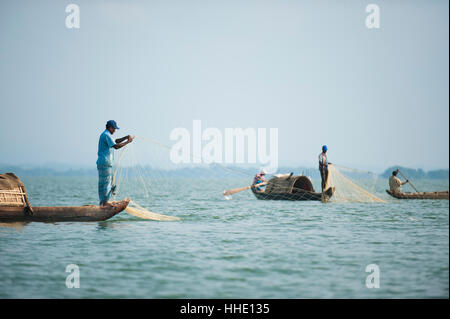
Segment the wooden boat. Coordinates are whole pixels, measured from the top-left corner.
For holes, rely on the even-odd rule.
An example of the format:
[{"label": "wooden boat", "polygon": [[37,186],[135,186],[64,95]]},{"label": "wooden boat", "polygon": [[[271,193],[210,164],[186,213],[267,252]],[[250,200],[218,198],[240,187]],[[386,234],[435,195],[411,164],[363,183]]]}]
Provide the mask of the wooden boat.
[{"label": "wooden boat", "polygon": [[99,206],[91,205],[67,207],[32,207],[33,213],[31,213],[23,207],[0,207],[0,221],[5,222],[71,222],[78,221],[82,222],[91,221],[104,221],[114,216],[124,210],[128,206],[130,199],[126,199],[121,201],[113,202],[112,201],[111,206]]},{"label": "wooden boat", "polygon": [[27,194],[24,186],[20,179],[12,173],[0,174],[0,222],[62,222],[85,221],[104,221],[114,216],[124,210],[129,205],[130,199],[125,199],[121,201],[113,202],[106,206],[98,206],[92,205],[65,207],[31,207],[28,201]]},{"label": "wooden boat", "polygon": [[318,201],[322,201],[322,200],[326,201],[331,198],[334,192],[334,187],[328,188],[324,193],[324,198],[322,198],[322,193],[320,193],[309,191],[300,191],[293,193],[267,193],[264,191],[259,191],[252,187],[251,189],[256,198],[262,200],[283,200],[300,201],[313,200]]},{"label": "wooden boat", "polygon": [[256,198],[262,200],[280,200],[303,201],[311,200],[320,201],[328,201],[333,195],[335,188],[330,186],[323,194],[321,193],[315,192],[311,181],[308,177],[300,175],[301,176],[293,176],[292,174],[277,175],[268,181],[265,191],[260,191],[254,186],[250,187]]},{"label": "wooden boat", "polygon": [[448,200],[449,198],[449,191],[429,192],[417,192],[413,193],[409,192],[393,192],[390,190],[386,190],[387,193],[393,197],[397,198],[398,199],[441,199]]}]

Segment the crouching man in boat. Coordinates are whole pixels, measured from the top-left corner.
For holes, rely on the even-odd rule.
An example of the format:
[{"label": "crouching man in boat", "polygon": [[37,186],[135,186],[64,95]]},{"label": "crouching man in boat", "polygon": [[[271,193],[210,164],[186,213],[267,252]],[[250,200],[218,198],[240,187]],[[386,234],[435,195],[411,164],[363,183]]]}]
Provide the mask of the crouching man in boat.
[{"label": "crouching man in boat", "polygon": [[394,171],[393,170],[391,177],[390,175],[389,182],[390,190],[393,192],[400,193],[401,191],[400,187],[405,184],[409,182],[409,180],[407,179],[403,182],[397,177],[398,171],[398,170]]},{"label": "crouching man in boat", "polygon": [[327,183],[328,177],[328,165],[332,163],[328,163],[327,151],[328,149],[326,145],[322,145],[322,151],[319,155],[319,169],[321,177],[321,184],[322,192],[324,191]]},{"label": "crouching man in boat", "polygon": [[265,182],[265,180],[266,170],[264,169],[265,168],[261,169],[261,172],[255,175],[253,185],[257,187],[256,188],[257,191],[263,192],[265,190],[261,188],[263,187],[259,187],[255,185],[260,184]]},{"label": "crouching man in boat", "polygon": [[99,176],[98,189],[100,204],[102,206],[108,205],[108,201],[111,195],[114,191],[115,186],[112,185],[112,155],[111,148],[119,149],[132,142],[134,138],[129,135],[119,138],[114,141],[112,137],[115,131],[119,128],[114,120],[109,120],[106,124],[106,129],[99,137],[97,167]]}]

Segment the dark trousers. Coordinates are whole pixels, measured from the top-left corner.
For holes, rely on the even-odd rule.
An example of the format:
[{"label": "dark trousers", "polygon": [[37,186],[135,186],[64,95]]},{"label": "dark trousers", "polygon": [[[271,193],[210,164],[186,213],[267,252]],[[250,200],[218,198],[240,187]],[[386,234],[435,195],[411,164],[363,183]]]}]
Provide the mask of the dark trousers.
[{"label": "dark trousers", "polygon": [[321,176],[321,183],[322,191],[323,193],[325,186],[326,188],[326,183],[328,179],[328,167],[326,166],[319,166],[319,168]]}]

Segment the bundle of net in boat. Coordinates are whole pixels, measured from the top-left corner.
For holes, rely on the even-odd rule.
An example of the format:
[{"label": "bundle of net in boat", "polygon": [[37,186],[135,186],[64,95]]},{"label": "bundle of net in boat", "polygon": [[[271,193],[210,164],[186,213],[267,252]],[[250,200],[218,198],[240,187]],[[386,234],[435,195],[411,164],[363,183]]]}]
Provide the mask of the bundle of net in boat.
[{"label": "bundle of net in boat", "polygon": [[330,164],[328,170],[328,182],[326,188],[333,187],[334,191],[331,201],[338,202],[386,202],[375,195],[381,192],[380,190],[385,189],[380,186],[379,190],[377,190],[378,175],[372,173]]}]

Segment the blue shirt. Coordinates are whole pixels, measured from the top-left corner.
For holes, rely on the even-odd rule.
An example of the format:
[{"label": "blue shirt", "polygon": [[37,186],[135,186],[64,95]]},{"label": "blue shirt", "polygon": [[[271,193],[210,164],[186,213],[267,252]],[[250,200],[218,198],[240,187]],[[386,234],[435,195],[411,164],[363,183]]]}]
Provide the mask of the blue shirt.
[{"label": "blue shirt", "polygon": [[98,147],[98,158],[96,163],[97,165],[101,165],[112,166],[112,155],[111,148],[116,144],[113,139],[111,134],[108,130],[104,129],[106,130],[100,135]]}]

